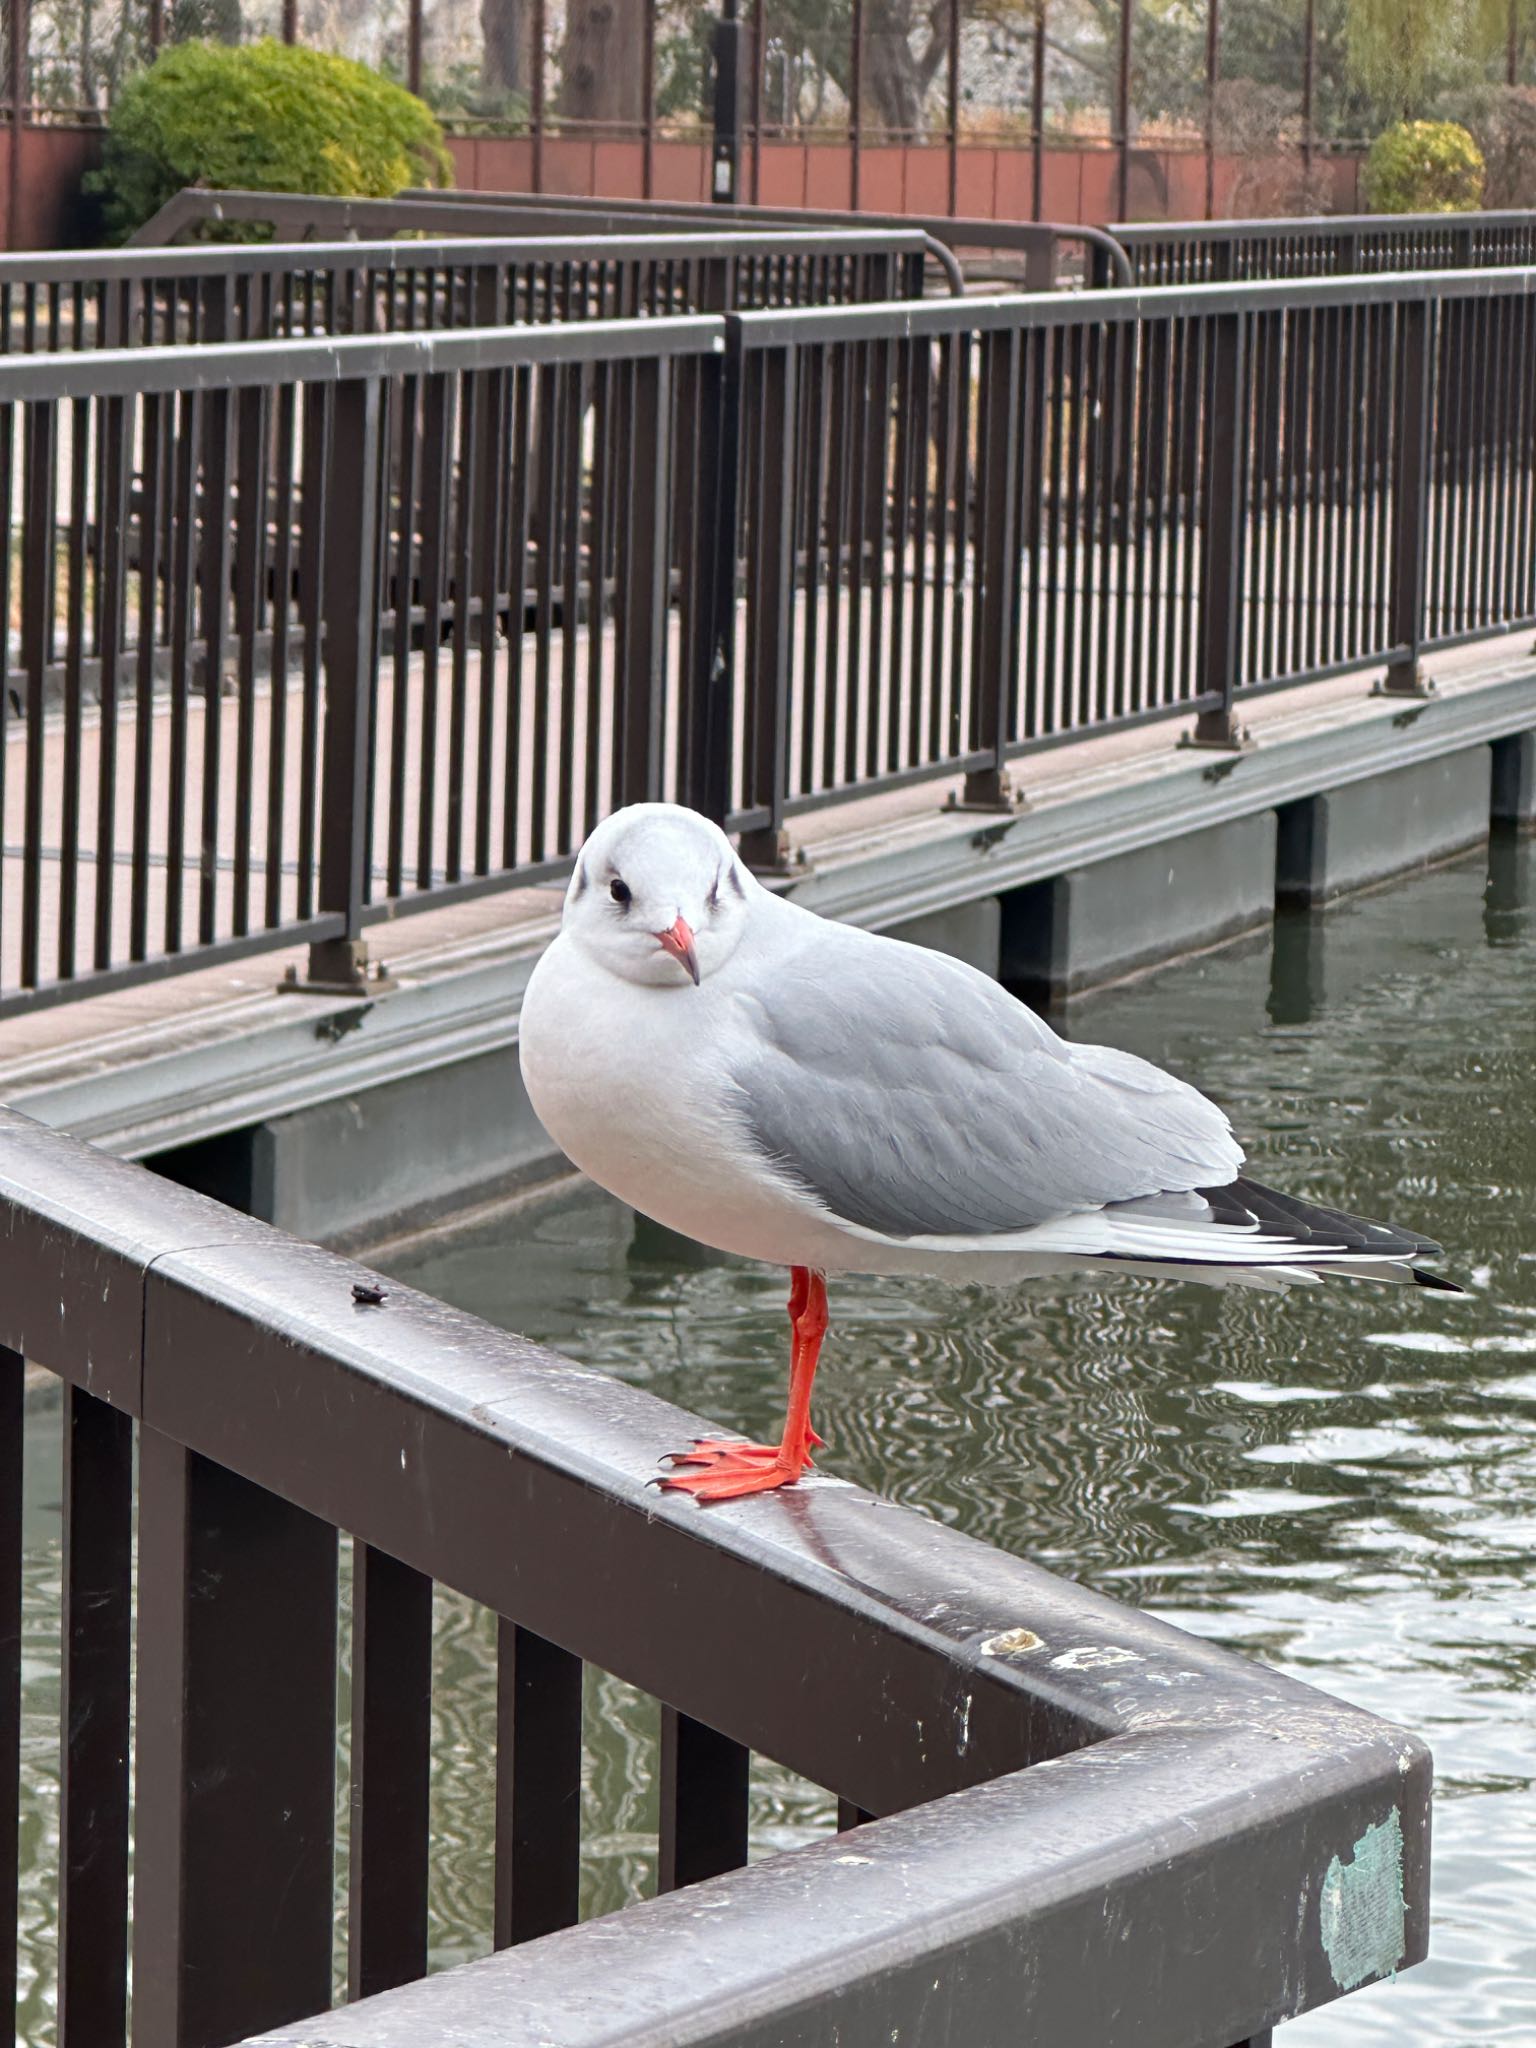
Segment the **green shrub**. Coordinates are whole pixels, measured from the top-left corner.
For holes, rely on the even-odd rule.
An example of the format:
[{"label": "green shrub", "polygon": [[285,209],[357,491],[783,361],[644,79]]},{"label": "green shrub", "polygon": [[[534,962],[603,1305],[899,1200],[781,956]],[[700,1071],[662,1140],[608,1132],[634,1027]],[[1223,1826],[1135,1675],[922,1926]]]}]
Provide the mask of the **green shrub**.
[{"label": "green shrub", "polygon": [[1485,169],[1483,156],[1469,131],[1453,122],[1405,121],[1381,133],[1372,144],[1364,166],[1363,185],[1367,206],[1376,213],[1460,212],[1478,209],[1482,199]]},{"label": "green shrub", "polygon": [[267,40],[239,46],[197,40],[173,45],[125,84],[114,103],[101,171],[92,174],[87,187],[104,196],[106,230],[119,239],[129,234],[186,185],[385,198],[411,184],[451,185],[452,167],[437,119],[421,100],[356,61]]}]

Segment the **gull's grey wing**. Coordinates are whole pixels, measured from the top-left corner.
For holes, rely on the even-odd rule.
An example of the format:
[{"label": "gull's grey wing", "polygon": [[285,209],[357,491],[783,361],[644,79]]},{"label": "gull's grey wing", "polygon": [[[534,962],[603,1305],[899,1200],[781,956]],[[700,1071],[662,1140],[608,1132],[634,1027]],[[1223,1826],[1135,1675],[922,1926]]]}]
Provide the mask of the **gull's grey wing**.
[{"label": "gull's grey wing", "polygon": [[1116,1203],[1229,1183],[1243,1160],[1222,1113],[1192,1088],[1135,1056],[1110,1048],[1072,1046],[980,972],[923,949],[807,920],[804,937],[737,995],[741,1025],[729,1070],[737,1111],[752,1143],[792,1181],[818,1198],[837,1219],[892,1237],[997,1235]]}]

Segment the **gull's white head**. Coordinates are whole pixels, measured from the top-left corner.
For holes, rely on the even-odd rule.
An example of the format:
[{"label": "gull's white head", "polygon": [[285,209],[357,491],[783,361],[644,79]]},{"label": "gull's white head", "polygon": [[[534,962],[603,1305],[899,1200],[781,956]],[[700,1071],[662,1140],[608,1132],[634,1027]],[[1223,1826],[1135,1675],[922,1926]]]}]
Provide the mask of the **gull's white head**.
[{"label": "gull's white head", "polygon": [[590,957],[616,976],[634,983],[688,990],[724,964],[740,942],[752,897],[761,887],[743,866],[723,831],[698,813],[669,803],[642,803],[617,811],[593,831],[579,853],[565,900],[562,929]]}]

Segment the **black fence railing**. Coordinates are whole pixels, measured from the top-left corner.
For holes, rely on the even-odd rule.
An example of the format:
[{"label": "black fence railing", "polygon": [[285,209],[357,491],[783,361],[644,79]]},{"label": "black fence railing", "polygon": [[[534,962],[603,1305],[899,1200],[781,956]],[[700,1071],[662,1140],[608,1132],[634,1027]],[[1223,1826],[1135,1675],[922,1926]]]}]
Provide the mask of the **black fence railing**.
[{"label": "black fence railing", "polygon": [[1107,231],[1127,252],[1137,285],[1178,285],[1207,282],[1279,280],[1430,270],[1529,265],[1536,262],[1536,212],[1501,211],[1484,213],[1330,216],[1118,224]]},{"label": "black fence railing", "polygon": [[[392,1282],[379,1302],[373,1274],[0,1110],[0,1404],[0,1784],[11,1822],[3,1837],[0,1984],[16,1989],[17,1792],[24,1773],[58,1773],[57,2039],[123,2044],[131,1952],[133,2040],[211,2048],[274,2028],[276,2042],[426,2048],[558,2039],[564,2046],[905,2040],[915,2021],[977,2046],[1024,2038],[1111,2048],[1258,2048],[1276,2023],[1420,1960],[1428,1937],[1429,1756],[1414,1738],[1310,1689],[837,1481],[719,1513],[654,1491],[657,1456],[697,1428],[695,1418]],[[494,1818],[478,1851],[495,1911],[459,1935],[503,1953],[427,1977],[433,1595],[448,1587],[499,1617]],[[611,1672],[660,1703],[656,1897],[579,1926],[583,1673]],[[19,1740],[23,1360],[57,1376],[64,1400],[60,1745]],[[757,1751],[837,1796],[844,1834],[746,1868],[750,1753]],[[349,1791],[338,1841],[338,1650],[350,1671]],[[52,1929],[28,1869],[28,1968],[47,1970]],[[331,2011],[338,1946],[351,2005]]]},{"label": "black fence railing", "polygon": [[5,861],[0,876],[0,1010],[304,939],[318,980],[356,986],[364,930],[372,920],[558,874],[596,818],[617,802],[666,794],[726,817],[765,864],[795,812],[919,780],[963,777],[970,802],[1005,803],[1010,762],[1083,735],[1193,715],[1201,739],[1230,743],[1245,697],[1353,669],[1385,667],[1388,688],[1418,691],[1423,650],[1536,623],[1536,270],[821,307],[0,356],[0,524],[6,531]]},{"label": "black fence railing", "polygon": [[[0,256],[0,354],[261,340],[672,315],[774,306],[878,302],[923,295],[927,267],[953,262],[915,229],[856,227],[845,232],[670,231],[588,235],[553,213],[540,219],[545,232],[446,239],[448,229],[405,243],[351,239],[351,209],[374,202],[318,202],[335,241],[306,240],[302,246],[158,248]],[[282,195],[196,194],[245,220],[308,204]],[[496,228],[480,216],[467,216],[464,226]]]},{"label": "black fence railing", "polygon": [[133,238],[141,246],[164,246],[233,221],[266,226],[281,241],[341,236],[570,234],[578,227],[593,235],[684,232],[717,235],[727,226],[739,231],[786,234],[885,231],[923,234],[939,269],[959,289],[958,257],[970,277],[988,280],[1004,277],[1028,290],[1049,289],[1060,283],[1133,283],[1131,264],[1117,241],[1104,229],[1078,224],[836,210],[491,191],[412,189],[387,200],[359,200],[315,195],[226,192],[188,188],[169,201]]}]

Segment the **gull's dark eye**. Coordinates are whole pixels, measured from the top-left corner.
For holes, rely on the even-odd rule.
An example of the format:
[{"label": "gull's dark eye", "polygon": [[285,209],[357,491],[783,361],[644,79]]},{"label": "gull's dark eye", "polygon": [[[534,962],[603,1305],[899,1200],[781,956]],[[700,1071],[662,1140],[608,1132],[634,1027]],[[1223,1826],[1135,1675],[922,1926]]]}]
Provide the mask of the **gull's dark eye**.
[{"label": "gull's dark eye", "polygon": [[621,906],[627,907],[632,899],[631,891],[627,884],[620,879],[616,878],[610,883],[610,893],[612,900]]},{"label": "gull's dark eye", "polygon": [[719,906],[719,896],[720,878],[718,872],[709,891],[708,906],[711,911],[717,910]]}]

